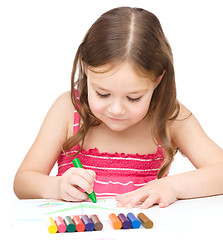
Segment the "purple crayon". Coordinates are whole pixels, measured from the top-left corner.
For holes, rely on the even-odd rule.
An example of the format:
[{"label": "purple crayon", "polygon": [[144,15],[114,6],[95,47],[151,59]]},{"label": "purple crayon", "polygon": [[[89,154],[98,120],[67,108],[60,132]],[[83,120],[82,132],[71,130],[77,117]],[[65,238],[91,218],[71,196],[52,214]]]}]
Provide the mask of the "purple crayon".
[{"label": "purple crayon", "polygon": [[131,227],[131,223],[123,213],[120,213],[118,216],[118,217],[120,220],[122,224],[122,228],[125,229],[130,229]]},{"label": "purple crayon", "polygon": [[81,220],[82,220],[85,226],[85,230],[88,231],[93,231],[94,229],[94,225],[87,215],[83,215],[82,217],[81,215]]}]

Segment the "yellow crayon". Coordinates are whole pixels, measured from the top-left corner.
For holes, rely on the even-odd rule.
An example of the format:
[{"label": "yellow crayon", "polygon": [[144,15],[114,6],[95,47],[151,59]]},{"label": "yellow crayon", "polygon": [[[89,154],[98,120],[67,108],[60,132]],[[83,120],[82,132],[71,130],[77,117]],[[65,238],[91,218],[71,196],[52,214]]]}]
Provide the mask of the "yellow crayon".
[{"label": "yellow crayon", "polygon": [[51,233],[52,234],[57,232],[57,227],[52,217],[49,217],[47,223],[49,233]]}]

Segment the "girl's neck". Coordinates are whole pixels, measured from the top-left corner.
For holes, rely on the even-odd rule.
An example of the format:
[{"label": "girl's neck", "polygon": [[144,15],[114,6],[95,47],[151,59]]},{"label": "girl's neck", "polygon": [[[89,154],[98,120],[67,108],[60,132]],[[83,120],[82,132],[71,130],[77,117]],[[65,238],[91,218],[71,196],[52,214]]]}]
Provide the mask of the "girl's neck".
[{"label": "girl's neck", "polygon": [[145,117],[142,121],[134,125],[123,131],[114,131],[109,128],[104,124],[91,128],[87,134],[84,145],[84,149],[86,150],[94,148],[98,148],[99,152],[105,152],[114,153],[116,152],[121,153],[132,154],[137,153],[142,154],[155,153],[157,150],[157,146],[153,139],[152,135],[151,120],[149,117]]}]

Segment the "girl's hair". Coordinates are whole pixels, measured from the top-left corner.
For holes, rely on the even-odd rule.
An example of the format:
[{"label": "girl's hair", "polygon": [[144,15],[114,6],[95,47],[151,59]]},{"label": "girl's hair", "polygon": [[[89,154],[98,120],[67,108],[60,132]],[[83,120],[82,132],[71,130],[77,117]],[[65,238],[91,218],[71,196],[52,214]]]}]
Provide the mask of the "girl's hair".
[{"label": "girl's hair", "polygon": [[[65,152],[69,151],[75,144],[80,144],[80,152],[83,146],[86,134],[91,127],[101,124],[101,121],[95,117],[92,113],[88,103],[87,77],[84,71],[84,66],[89,67],[96,67],[108,64],[114,66],[122,62],[127,61],[133,65],[138,73],[148,76],[154,75],[154,80],[164,72],[162,80],[155,90],[152,97],[148,114],[151,115],[153,122],[153,136],[156,141],[162,145],[166,159],[158,174],[158,178],[161,178],[169,168],[173,160],[176,150],[167,136],[167,123],[172,120],[176,119],[179,113],[179,104],[176,98],[176,94],[175,77],[173,63],[173,58],[171,48],[164,34],[160,23],[157,17],[148,11],[139,8],[119,7],[111,10],[103,14],[91,27],[88,31],[78,49],[74,60],[71,81],[71,97],[73,104],[80,116],[80,126],[78,132],[66,141],[63,147]],[[79,97],[74,93],[77,88]]]}]

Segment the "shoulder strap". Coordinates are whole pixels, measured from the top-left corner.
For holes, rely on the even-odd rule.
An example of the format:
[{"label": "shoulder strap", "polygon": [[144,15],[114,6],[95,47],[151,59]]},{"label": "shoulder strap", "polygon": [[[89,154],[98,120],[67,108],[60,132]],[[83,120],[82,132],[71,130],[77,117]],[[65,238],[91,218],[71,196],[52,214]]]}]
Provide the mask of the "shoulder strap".
[{"label": "shoulder strap", "polygon": [[[74,117],[73,130],[73,134],[77,133],[78,129],[79,131],[80,117],[77,111],[76,110],[75,108],[74,113]],[[79,95],[77,90],[75,90],[75,95],[78,99],[79,97]]]},{"label": "shoulder strap", "polygon": [[73,134],[77,133],[77,132],[79,129],[80,118],[78,113],[75,109],[74,111],[74,119],[73,130]]}]

